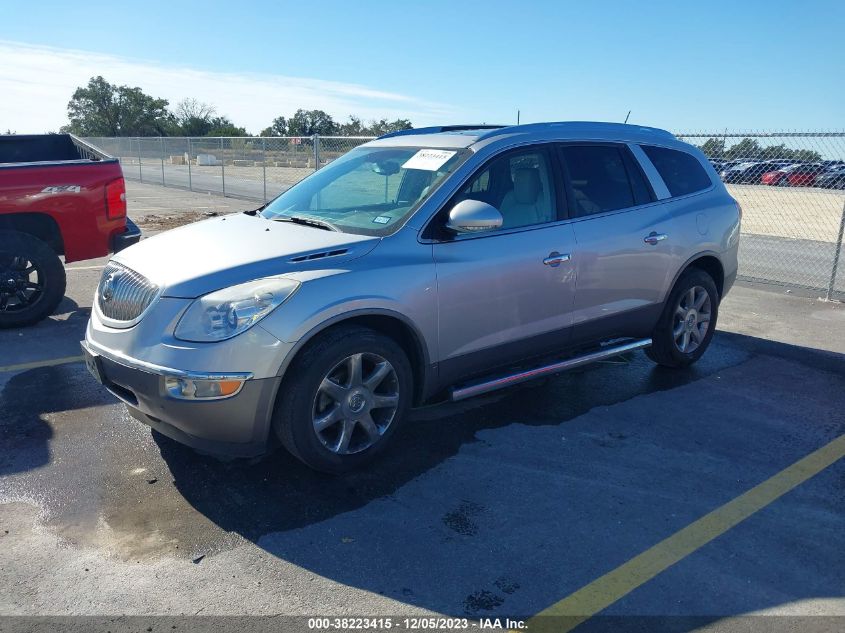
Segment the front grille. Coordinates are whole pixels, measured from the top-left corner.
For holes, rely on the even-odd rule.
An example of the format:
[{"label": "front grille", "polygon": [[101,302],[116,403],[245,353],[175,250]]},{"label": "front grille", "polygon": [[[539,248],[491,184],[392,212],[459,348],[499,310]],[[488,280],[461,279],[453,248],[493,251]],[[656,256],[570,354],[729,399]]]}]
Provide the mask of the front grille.
[{"label": "front grille", "polygon": [[119,322],[133,322],[141,316],[157,296],[159,288],[142,275],[126,267],[114,262],[109,262],[103,272],[97,291],[97,303],[101,314],[107,318]]}]

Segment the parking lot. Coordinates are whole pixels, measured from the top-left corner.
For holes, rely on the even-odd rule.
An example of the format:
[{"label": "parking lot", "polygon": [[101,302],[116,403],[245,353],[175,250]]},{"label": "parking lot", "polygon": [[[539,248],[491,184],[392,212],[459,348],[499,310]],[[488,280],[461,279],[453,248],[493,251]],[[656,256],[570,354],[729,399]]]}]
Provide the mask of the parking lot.
[{"label": "parking lot", "polygon": [[[522,621],[540,614],[574,617],[555,621],[554,631],[583,623],[584,631],[618,616],[640,616],[645,631],[659,619],[677,630],[739,630],[739,616],[839,616],[837,628],[845,628],[845,492],[845,305],[816,299],[817,295],[739,283],[722,304],[717,335],[702,361],[684,372],[661,371],[639,351],[550,379],[463,402],[418,409],[387,456],[370,469],[339,478],[312,472],[281,450],[261,459],[224,461],[197,454],[133,421],[120,403],[88,375],[78,353],[103,260],[69,265],[67,295],[56,315],[31,329],[0,331],[0,587],[0,613],[8,615],[306,615],[499,617]],[[148,235],[205,215],[249,209],[257,203],[127,182],[130,214]],[[813,630],[806,620],[795,630]]]}]

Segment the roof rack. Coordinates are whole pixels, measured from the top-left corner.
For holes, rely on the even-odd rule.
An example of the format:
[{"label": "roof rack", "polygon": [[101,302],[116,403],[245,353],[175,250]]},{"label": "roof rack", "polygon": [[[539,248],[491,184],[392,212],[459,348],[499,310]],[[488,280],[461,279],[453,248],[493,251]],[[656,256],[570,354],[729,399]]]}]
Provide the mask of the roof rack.
[{"label": "roof rack", "polygon": [[434,126],[396,131],[385,134],[379,137],[381,139],[409,135],[432,134],[447,132],[470,130],[492,130],[507,127],[502,125],[476,124],[469,124],[467,125],[456,125]]}]

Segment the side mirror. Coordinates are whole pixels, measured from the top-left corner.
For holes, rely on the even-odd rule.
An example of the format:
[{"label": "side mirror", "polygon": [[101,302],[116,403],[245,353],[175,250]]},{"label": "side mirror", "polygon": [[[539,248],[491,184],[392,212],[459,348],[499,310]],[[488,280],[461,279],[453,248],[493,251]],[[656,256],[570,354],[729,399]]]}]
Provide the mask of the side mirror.
[{"label": "side mirror", "polygon": [[478,200],[466,199],[456,204],[451,210],[445,226],[448,230],[458,233],[473,233],[497,229],[503,225],[503,218],[499,210],[489,204]]}]

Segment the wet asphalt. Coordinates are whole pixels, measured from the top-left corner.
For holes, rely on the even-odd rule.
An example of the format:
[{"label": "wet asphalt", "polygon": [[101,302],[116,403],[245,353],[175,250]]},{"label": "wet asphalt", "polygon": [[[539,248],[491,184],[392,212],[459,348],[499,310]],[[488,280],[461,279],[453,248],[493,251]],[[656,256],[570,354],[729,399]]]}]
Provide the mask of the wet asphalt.
[{"label": "wet asphalt", "polygon": [[[690,370],[675,372],[655,368],[641,352],[475,400],[418,409],[396,437],[393,450],[370,469],[340,478],[313,473],[280,449],[262,459],[225,461],[195,453],[137,423],[77,362],[0,373],[0,581],[0,614],[324,614],[377,615],[431,612],[472,617],[533,615],[845,433],[845,308],[772,289],[737,286],[723,305],[719,331],[705,357]],[[758,613],[845,615],[845,492],[845,464],[841,460],[610,606],[605,615],[712,616]],[[84,330],[98,270],[70,271],[68,296],[56,317],[27,331],[0,333],[1,365],[73,355]]]}]

